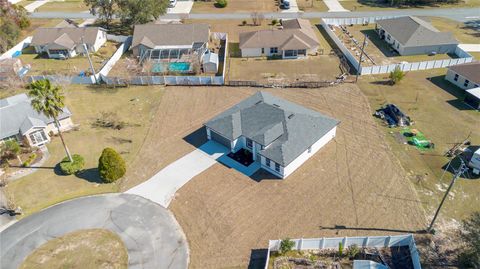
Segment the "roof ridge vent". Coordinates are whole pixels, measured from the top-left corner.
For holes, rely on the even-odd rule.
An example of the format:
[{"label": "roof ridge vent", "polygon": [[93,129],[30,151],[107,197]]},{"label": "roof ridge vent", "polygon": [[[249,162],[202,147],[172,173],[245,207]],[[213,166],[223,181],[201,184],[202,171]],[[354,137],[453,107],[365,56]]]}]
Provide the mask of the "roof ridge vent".
[{"label": "roof ridge vent", "polygon": [[288,117],[288,119],[290,119],[294,117],[295,115],[294,114],[290,114]]},{"label": "roof ridge vent", "polygon": [[280,107],[280,105],[273,103],[272,105],[276,107]]}]

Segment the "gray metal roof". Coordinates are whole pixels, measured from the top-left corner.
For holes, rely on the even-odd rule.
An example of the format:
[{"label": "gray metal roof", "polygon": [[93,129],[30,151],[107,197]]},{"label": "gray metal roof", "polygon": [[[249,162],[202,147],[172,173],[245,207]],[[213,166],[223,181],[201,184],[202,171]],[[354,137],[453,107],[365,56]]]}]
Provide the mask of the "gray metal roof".
[{"label": "gray metal roof", "polygon": [[[53,119],[47,117],[42,114],[37,113],[30,105],[30,98],[25,94],[20,94],[0,100],[0,139],[7,138],[19,134],[23,134],[34,127],[44,127],[53,122]],[[59,120],[70,117],[71,113],[65,106],[64,110],[59,117]]]},{"label": "gray metal roof", "polygon": [[339,121],[312,110],[274,96],[265,92],[257,92],[257,93],[213,118],[204,125],[232,141],[242,136],[244,136],[266,147],[260,154],[285,167],[337,125]]},{"label": "gray metal roof", "polygon": [[458,42],[454,37],[452,33],[446,32],[441,32],[426,21],[417,17],[411,16],[404,16],[406,17],[401,17],[389,19],[377,20],[376,23],[387,32],[396,40],[406,47],[424,46],[435,45],[458,44]]}]

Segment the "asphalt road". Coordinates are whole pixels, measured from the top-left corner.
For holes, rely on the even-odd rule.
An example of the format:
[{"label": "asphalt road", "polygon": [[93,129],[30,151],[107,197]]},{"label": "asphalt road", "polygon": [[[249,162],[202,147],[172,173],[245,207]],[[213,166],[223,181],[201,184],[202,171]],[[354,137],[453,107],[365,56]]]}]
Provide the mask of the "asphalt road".
[{"label": "asphalt road", "polygon": [[0,268],[4,269],[17,268],[30,253],[44,243],[52,239],[74,231],[83,229],[102,228],[110,230],[118,234],[127,248],[129,259],[129,268],[159,268],[184,269],[188,267],[189,255],[187,242],[183,232],[171,213],[166,209],[156,204],[138,196],[129,194],[106,194],[79,198],[58,204],[21,220],[0,233]]},{"label": "asphalt road", "polygon": [[[347,12],[309,12],[291,13],[287,12],[283,13],[278,12],[264,13],[265,18],[295,18],[299,17],[306,18],[322,18],[358,17],[391,16],[413,15],[422,16],[435,16],[444,17],[462,22],[476,20],[480,20],[480,8],[467,8],[437,9],[425,8],[427,9],[402,9],[390,11]],[[183,19],[187,18],[192,19],[251,19],[251,13],[227,13],[223,14],[217,13],[210,14],[206,13],[195,13],[193,14],[168,14],[160,18],[163,19]],[[78,13],[52,12],[38,12],[30,14],[30,18],[56,18],[85,19],[94,18],[96,17],[86,12]]]}]

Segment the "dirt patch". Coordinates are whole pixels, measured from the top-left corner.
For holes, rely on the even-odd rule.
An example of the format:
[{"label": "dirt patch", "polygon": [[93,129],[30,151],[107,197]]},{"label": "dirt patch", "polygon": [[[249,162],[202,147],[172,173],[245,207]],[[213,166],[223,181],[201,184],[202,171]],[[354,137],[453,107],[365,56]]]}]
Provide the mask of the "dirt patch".
[{"label": "dirt patch", "polygon": [[[424,214],[414,191],[401,168],[390,153],[372,117],[368,103],[356,86],[347,84],[333,88],[315,89],[267,90],[275,95],[316,110],[341,120],[336,138],[285,180],[253,180],[218,163],[192,180],[179,191],[170,207],[187,235],[191,252],[191,268],[229,267],[238,266],[245,268],[257,249],[265,249],[269,239],[328,236],[389,234],[422,229],[425,225]],[[173,161],[192,151],[196,147],[182,139],[200,128],[202,123],[253,93],[258,89],[246,88],[194,87],[188,88],[170,87],[166,90],[145,143],[127,176],[124,188],[130,187],[143,181]]]},{"label": "dirt patch", "polygon": [[41,246],[28,256],[20,267],[21,269],[34,268],[40,269],[43,268],[97,268],[114,269],[127,268],[128,258],[127,252],[120,238],[115,234],[107,230],[99,229],[91,229],[74,232],[52,240]]}]

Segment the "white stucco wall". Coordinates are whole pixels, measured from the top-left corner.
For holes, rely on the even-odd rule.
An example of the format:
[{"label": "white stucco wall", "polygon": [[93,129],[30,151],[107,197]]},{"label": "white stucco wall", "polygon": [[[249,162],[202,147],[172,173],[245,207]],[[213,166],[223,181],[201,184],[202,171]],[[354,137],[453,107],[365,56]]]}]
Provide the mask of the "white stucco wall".
[{"label": "white stucco wall", "polygon": [[331,140],[335,137],[336,133],[336,127],[335,127],[331,130],[311,146],[310,153],[308,149],[305,151],[287,166],[285,167],[280,166],[280,172],[275,172],[275,165],[273,161],[270,162],[270,167],[266,166],[266,160],[262,155],[261,160],[262,168],[282,178],[286,178],[297,169],[306,161]]},{"label": "white stucco wall", "polygon": [[459,76],[457,81],[454,80],[455,74],[457,74],[453,71],[449,69],[448,69],[447,73],[445,77],[446,80],[465,90],[475,88],[480,86],[473,81],[470,81],[467,87],[464,86],[464,85],[466,78],[460,75]]},{"label": "white stucco wall", "polygon": [[242,148],[246,148],[246,144],[245,137],[241,136],[239,138],[231,142],[232,153],[233,152],[235,152]]},{"label": "white stucco wall", "polygon": [[92,50],[93,48],[93,52],[95,52],[99,50],[101,46],[102,46],[106,43],[107,39],[107,37],[106,32],[102,31],[98,31],[95,43],[94,44]]}]

